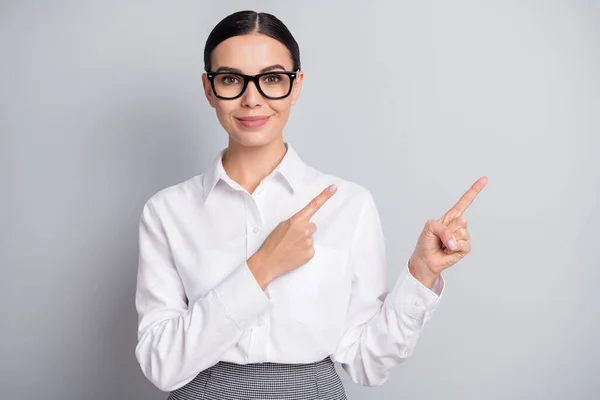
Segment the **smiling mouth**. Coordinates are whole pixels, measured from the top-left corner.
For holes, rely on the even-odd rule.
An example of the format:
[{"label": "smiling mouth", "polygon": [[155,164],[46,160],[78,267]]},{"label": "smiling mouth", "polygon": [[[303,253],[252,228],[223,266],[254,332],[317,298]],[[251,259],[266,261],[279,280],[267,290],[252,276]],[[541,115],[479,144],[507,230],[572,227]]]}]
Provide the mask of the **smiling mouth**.
[{"label": "smiling mouth", "polygon": [[255,128],[260,127],[264,125],[268,122],[271,117],[269,116],[253,116],[251,117],[239,117],[241,118],[236,117],[235,119],[243,126],[247,128]]}]

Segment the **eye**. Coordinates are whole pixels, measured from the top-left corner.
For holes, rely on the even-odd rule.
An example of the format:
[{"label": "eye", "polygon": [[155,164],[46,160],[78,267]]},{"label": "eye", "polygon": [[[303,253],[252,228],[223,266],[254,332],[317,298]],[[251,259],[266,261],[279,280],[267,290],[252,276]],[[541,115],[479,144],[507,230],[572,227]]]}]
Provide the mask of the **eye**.
[{"label": "eye", "polygon": [[232,85],[240,83],[241,81],[240,77],[239,77],[235,75],[221,75],[219,78],[220,83],[224,85]]},{"label": "eye", "polygon": [[263,82],[267,84],[276,84],[281,82],[282,80],[281,74],[270,74],[263,77]]}]

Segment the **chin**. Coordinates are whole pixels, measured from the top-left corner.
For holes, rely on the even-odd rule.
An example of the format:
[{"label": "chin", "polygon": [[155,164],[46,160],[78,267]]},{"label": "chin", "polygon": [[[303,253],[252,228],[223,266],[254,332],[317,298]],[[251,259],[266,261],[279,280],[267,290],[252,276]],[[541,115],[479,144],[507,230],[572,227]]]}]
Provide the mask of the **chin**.
[{"label": "chin", "polygon": [[247,147],[259,147],[264,146],[277,139],[278,135],[275,135],[271,130],[259,131],[242,131],[236,130],[229,135],[232,140],[241,145]]}]

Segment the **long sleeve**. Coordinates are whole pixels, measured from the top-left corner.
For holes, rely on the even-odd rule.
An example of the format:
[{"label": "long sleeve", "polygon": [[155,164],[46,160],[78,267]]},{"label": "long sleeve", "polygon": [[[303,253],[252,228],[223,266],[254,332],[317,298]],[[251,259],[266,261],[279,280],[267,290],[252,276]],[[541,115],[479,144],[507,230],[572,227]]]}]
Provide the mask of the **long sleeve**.
[{"label": "long sleeve", "polygon": [[355,383],[366,386],[377,386],[382,384],[388,379],[392,368],[406,360],[413,352],[423,327],[430,318],[441,298],[444,288],[444,279],[440,276],[436,281],[432,289],[426,287],[410,274],[407,262],[390,292],[386,286],[386,252],[383,233],[379,216],[372,194],[367,191],[367,199],[362,209],[351,249],[350,260],[353,272],[352,290],[343,335],[338,347],[332,356],[333,361],[339,362]]},{"label": "long sleeve", "polygon": [[260,287],[245,262],[240,265],[218,285],[203,297],[188,305],[185,290],[175,265],[164,228],[151,201],[145,204],[140,220],[139,231],[139,262],[135,300],[138,317],[138,340],[135,353],[143,373],[155,386],[164,391],[172,391],[188,383],[200,372],[217,363],[224,352],[236,344],[244,329],[254,322],[259,315],[269,310],[272,305],[268,296]]}]

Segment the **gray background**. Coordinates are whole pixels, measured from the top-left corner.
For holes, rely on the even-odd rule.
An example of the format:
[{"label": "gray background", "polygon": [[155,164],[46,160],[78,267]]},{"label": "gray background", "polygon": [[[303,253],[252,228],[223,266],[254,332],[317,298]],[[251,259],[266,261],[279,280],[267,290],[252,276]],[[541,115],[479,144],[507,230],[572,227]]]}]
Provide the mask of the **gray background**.
[{"label": "gray background", "polygon": [[134,356],[137,317],[133,303],[137,262],[137,224],[143,203],[156,191],[202,172],[217,151],[226,145],[226,135],[201,92],[202,50],[209,31],[226,14],[249,7],[279,15],[299,41],[306,78],[302,94],[283,135],[310,165],[366,186],[374,193],[382,218],[388,249],[390,285],[409,257],[427,218],[439,218],[479,176],[489,176],[489,184],[467,212],[473,244],[472,254],[445,272],[447,292],[409,361],[397,368],[383,387],[365,388],[355,385],[341,372],[350,399],[592,399],[599,395],[595,375],[600,366],[598,226],[600,182],[600,5],[590,1],[500,1],[409,2],[405,1],[235,2],[164,1],[64,2],[4,1],[0,3],[0,156],[1,166],[0,399],[165,399],[142,375]]}]

